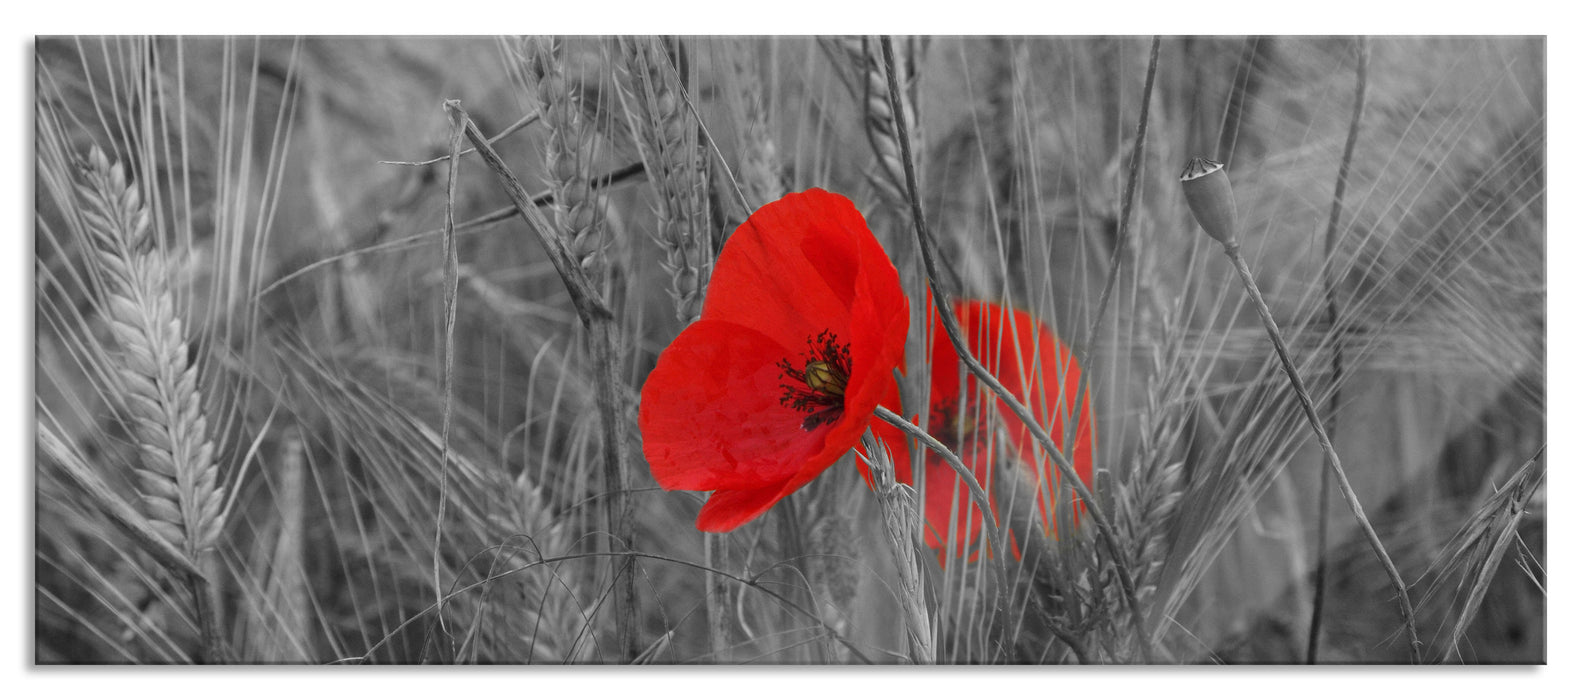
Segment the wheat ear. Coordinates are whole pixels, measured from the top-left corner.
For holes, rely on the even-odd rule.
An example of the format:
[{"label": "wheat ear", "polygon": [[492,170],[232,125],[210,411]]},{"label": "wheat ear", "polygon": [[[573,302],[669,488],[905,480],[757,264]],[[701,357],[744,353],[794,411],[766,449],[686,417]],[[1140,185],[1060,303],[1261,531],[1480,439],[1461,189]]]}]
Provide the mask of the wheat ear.
[{"label": "wheat ear", "polygon": [[[200,567],[202,556],[213,549],[223,526],[222,503],[214,446],[203,409],[196,365],[189,360],[185,329],[176,311],[162,256],[150,246],[150,216],[137,187],[129,181],[120,163],[114,163],[96,146],[89,153],[78,187],[85,227],[96,247],[110,329],[118,350],[116,372],[128,425],[138,444],[140,458],[136,471],[136,484],[153,530]],[[207,586],[197,577],[189,575],[210,660],[218,660],[218,636]]]},{"label": "wheat ear", "polygon": [[780,174],[780,165],[775,142],[771,134],[766,111],[763,84],[757,71],[757,63],[751,59],[752,41],[738,41],[730,54],[730,66],[735,76],[743,105],[742,117],[738,122],[738,137],[740,144],[738,175],[751,206],[758,206],[778,199],[786,193],[786,186]]},{"label": "wheat ear", "polygon": [[556,197],[550,207],[556,226],[566,239],[578,263],[585,272],[593,273],[606,258],[606,241],[601,220],[604,195],[593,188],[588,173],[592,170],[596,141],[592,126],[582,110],[582,87],[567,76],[561,57],[562,47],[558,38],[548,37],[524,42],[523,50],[529,75],[536,80],[534,87],[547,137],[545,146],[546,182]]},{"label": "wheat ear", "polygon": [[890,101],[886,77],[877,42],[869,37],[847,37],[839,40],[839,45],[859,72],[854,89],[862,103],[865,129],[879,165],[880,175],[870,179],[883,192],[891,205],[904,210],[907,200],[905,171],[898,139],[898,128],[910,129],[908,135],[910,143],[922,143],[917,127],[915,98],[910,88],[916,76],[905,53],[899,54],[897,70],[902,84],[900,121]]},{"label": "wheat ear", "polygon": [[873,490],[881,504],[888,538],[896,563],[904,622],[907,632],[911,661],[916,664],[929,665],[936,663],[932,627],[922,585],[922,569],[916,553],[921,525],[920,514],[914,500],[916,492],[897,482],[892,459],[869,430],[862,438],[865,453],[857,456],[868,464],[873,481]]},{"label": "wheat ear", "polygon": [[[556,195],[553,211],[559,234],[565,239],[580,269],[582,283],[607,311],[605,300],[595,287],[600,272],[607,272],[606,238],[600,216],[604,208],[604,195],[592,187],[588,174],[594,159],[595,135],[582,110],[583,87],[569,80],[562,62],[562,46],[557,38],[547,37],[527,42],[528,72],[537,79],[535,89],[548,133],[545,155],[548,183]],[[625,417],[619,415],[618,328],[609,314],[596,319],[589,314],[579,313],[588,332],[596,376],[597,402],[601,419],[604,482],[607,495],[604,506],[608,551],[612,554],[633,546],[632,510],[627,496],[631,478],[626,466]],[[613,610],[616,637],[626,659],[636,659],[639,655],[635,577],[626,571],[633,563],[628,556],[611,556],[610,579],[615,590]],[[474,144],[486,158],[493,151],[475,140]],[[518,203],[519,210],[532,221],[532,215]]]},{"label": "wheat ear", "polygon": [[665,254],[660,266],[669,274],[671,283],[667,290],[674,303],[679,321],[688,322],[699,317],[712,260],[707,157],[699,142],[697,124],[685,108],[679,93],[680,76],[667,55],[659,39],[651,37],[623,37],[620,41],[624,82],[623,98],[629,96],[634,104],[626,111],[656,198],[654,239]]}]

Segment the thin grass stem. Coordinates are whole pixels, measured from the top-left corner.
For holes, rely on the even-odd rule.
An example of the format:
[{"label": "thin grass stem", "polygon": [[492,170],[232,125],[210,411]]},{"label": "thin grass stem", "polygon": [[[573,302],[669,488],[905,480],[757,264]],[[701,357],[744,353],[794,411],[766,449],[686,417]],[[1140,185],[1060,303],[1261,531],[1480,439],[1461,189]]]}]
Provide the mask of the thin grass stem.
[{"label": "thin grass stem", "polygon": [[[1329,331],[1335,338],[1331,351],[1330,395],[1326,408],[1325,424],[1332,435],[1337,433],[1341,388],[1340,383],[1344,373],[1344,348],[1340,336],[1336,276],[1333,270],[1339,219],[1343,206],[1351,162],[1358,136],[1367,91],[1368,45],[1365,37],[1357,37],[1356,83],[1352,115],[1338,173],[1325,236],[1323,280],[1326,305],[1326,320]],[[1321,633],[1328,563],[1328,514],[1330,495],[1330,483],[1326,473],[1320,470],[1317,512],[1316,556],[1313,601],[1305,659],[1308,665],[1317,664],[1317,651]]]},{"label": "thin grass stem", "polygon": [[[1128,178],[1123,194],[1122,211],[1117,230],[1115,245],[1099,300],[1082,347],[1084,353],[1090,355],[1110,299],[1115,288],[1124,251],[1128,250],[1130,227],[1148,127],[1151,100],[1157,69],[1161,39],[1156,35],[1152,41],[1140,111],[1128,171]],[[1080,381],[1078,396],[1086,395],[1087,381],[1092,372],[1084,372]],[[1071,428],[1074,434],[1075,426]]]}]

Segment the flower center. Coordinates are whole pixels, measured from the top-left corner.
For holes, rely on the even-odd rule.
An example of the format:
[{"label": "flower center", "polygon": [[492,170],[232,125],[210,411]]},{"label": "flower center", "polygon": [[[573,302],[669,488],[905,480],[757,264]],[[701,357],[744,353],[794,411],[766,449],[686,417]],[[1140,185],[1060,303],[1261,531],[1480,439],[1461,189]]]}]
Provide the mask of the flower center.
[{"label": "flower center", "polygon": [[964,403],[956,401],[940,401],[935,403],[930,412],[930,433],[953,451],[959,453],[967,446],[979,445],[985,437],[985,431],[980,431],[980,403],[976,395],[969,395]]},{"label": "flower center", "polygon": [[804,431],[811,431],[820,426],[836,422],[844,410],[844,393],[851,373],[850,344],[840,344],[833,333],[827,330],[808,338],[808,350],[796,363],[790,358],[784,358],[777,363],[786,382],[782,384],[782,405],[807,414],[801,425]]}]

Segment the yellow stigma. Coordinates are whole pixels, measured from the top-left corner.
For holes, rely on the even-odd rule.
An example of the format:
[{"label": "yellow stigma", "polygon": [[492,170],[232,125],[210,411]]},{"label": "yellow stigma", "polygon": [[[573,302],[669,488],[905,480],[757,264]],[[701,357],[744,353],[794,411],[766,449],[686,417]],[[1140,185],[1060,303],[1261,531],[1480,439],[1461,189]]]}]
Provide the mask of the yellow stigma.
[{"label": "yellow stigma", "polygon": [[845,387],[845,378],[838,375],[827,361],[815,360],[807,363],[804,374],[807,386],[813,390],[832,395],[843,395]]},{"label": "yellow stigma", "polygon": [[964,436],[970,436],[974,434],[978,428],[976,410],[971,410],[960,416],[956,422],[956,427],[960,434]]}]

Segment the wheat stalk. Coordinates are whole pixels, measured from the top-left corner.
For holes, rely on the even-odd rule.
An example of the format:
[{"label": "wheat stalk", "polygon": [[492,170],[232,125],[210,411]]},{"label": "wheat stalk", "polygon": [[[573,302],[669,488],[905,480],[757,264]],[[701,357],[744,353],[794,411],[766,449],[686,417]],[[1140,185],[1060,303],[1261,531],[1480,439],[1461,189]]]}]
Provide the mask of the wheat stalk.
[{"label": "wheat stalk", "polygon": [[[149,213],[136,186],[129,181],[121,164],[113,162],[96,146],[90,152],[77,189],[83,205],[81,216],[96,247],[110,329],[119,353],[116,371],[123,406],[140,453],[135,479],[150,526],[194,563],[214,549],[223,525],[223,495],[198,380],[198,367],[188,359],[189,347],[168,281],[162,256],[151,248]],[[205,583],[190,575],[210,660],[219,660],[218,634]]]}]

